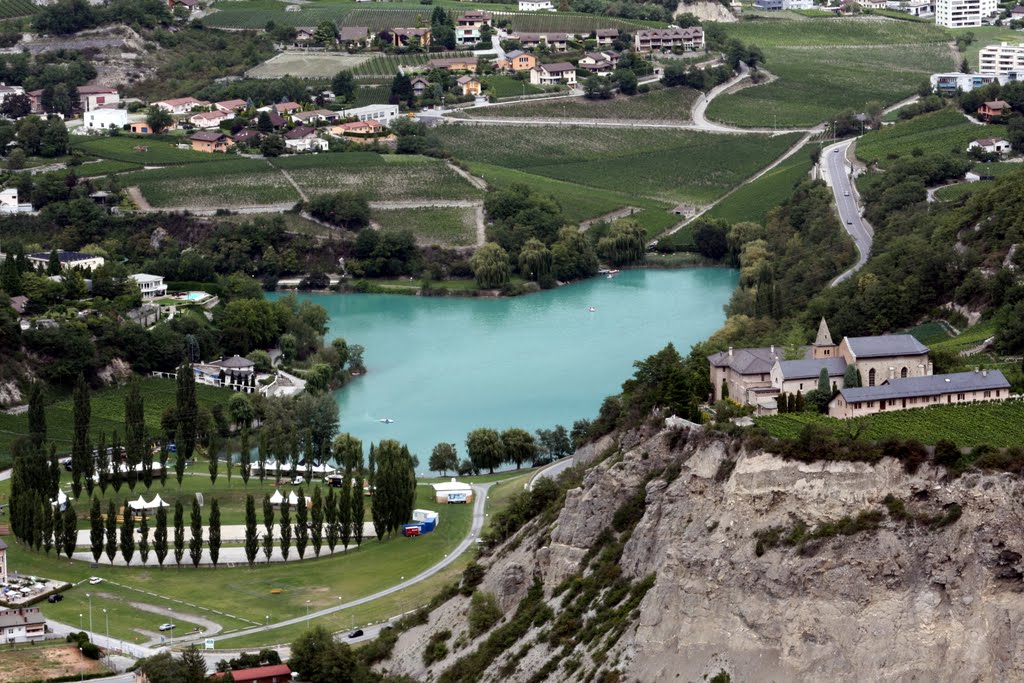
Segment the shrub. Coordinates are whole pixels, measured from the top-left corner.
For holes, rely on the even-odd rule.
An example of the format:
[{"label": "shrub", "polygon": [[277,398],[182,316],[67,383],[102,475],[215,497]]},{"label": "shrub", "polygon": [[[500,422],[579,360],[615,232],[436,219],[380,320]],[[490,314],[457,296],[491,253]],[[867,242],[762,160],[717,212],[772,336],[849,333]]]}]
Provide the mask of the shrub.
[{"label": "shrub", "polygon": [[502,612],[494,594],[478,591],[473,594],[469,612],[470,635],[475,638],[488,630],[502,618]]},{"label": "shrub", "polygon": [[482,582],[486,572],[484,567],[473,561],[468,564],[463,573],[461,589],[462,594],[467,596],[472,594],[477,586]]},{"label": "shrub", "polygon": [[451,631],[446,629],[441,631],[433,633],[430,637],[423,653],[423,663],[428,666],[435,662],[444,658],[448,653],[448,648],[445,642],[451,637]]}]

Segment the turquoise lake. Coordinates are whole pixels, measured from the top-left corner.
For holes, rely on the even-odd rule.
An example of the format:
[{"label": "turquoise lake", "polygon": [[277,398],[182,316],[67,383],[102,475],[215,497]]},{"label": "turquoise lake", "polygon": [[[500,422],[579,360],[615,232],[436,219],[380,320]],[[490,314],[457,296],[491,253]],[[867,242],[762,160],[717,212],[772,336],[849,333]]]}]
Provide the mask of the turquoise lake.
[{"label": "turquoise lake", "polygon": [[[423,472],[434,444],[443,441],[456,443],[460,458],[465,456],[464,438],[470,430],[484,426],[500,429],[516,426],[532,430],[563,424],[569,430],[576,419],[594,417],[604,397],[619,391],[621,383],[633,373],[632,362],[650,355],[672,341],[683,355],[724,323],[724,307],[737,283],[738,273],[730,269],[698,268],[681,270],[629,270],[611,279],[602,277],[527,296],[505,299],[438,298],[373,294],[299,294],[325,307],[330,316],[328,340],[339,336],[365,347],[366,373],[335,394],[340,410],[340,429],[368,442],[391,437],[405,443],[418,455]],[[379,422],[382,417],[395,420],[390,425]]]}]

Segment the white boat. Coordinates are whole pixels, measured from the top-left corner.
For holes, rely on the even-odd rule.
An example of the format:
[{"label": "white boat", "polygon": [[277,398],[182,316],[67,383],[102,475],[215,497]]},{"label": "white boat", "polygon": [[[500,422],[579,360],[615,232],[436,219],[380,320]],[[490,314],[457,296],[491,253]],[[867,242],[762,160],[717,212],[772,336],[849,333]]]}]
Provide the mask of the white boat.
[{"label": "white boat", "polygon": [[589,313],[590,312],[596,312],[597,309],[594,307],[592,306],[588,308]]},{"label": "white boat", "polygon": [[386,424],[390,424],[394,422],[394,420],[390,418],[382,418],[378,421]]}]

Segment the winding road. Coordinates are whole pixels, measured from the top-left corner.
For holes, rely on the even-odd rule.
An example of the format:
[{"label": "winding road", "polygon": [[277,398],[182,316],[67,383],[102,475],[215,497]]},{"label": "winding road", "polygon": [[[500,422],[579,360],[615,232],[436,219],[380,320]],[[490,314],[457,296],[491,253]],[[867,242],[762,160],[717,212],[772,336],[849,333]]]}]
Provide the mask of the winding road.
[{"label": "winding road", "polygon": [[850,268],[839,275],[829,284],[833,287],[849,279],[867,262],[871,251],[874,231],[872,227],[862,216],[862,210],[859,204],[859,196],[853,184],[847,164],[847,157],[850,147],[856,140],[846,140],[826,147],[821,154],[820,165],[825,181],[832,189],[839,217],[845,229],[854,242],[859,254],[857,262]]}]

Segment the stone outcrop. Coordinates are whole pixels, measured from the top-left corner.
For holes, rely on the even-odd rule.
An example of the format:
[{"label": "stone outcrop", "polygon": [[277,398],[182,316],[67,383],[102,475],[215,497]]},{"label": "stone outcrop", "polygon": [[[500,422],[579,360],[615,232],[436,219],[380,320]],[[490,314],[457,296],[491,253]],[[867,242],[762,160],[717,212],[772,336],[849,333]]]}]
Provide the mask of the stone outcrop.
[{"label": "stone outcrop", "polygon": [[[909,475],[898,461],[803,463],[743,447],[725,437],[698,436],[676,449],[668,432],[641,439],[626,452],[608,456],[588,470],[581,487],[569,491],[556,522],[546,528],[531,522],[517,536],[480,561],[489,569],[479,589],[494,593],[508,618],[536,578],[543,583],[548,604],[558,613],[562,600],[551,595],[560,582],[578,572],[581,560],[624,502],[643,486],[647,504],[618,561],[624,577],[635,580],[653,574],[657,580],[641,602],[635,622],[613,646],[594,659],[595,651],[573,652],[583,663],[570,674],[559,667],[547,681],[582,680],[597,670],[616,670],[629,681],[698,681],[726,670],[734,681],[1024,681],[1024,640],[1017,635],[1024,618],[1024,487],[1013,475],[972,473],[950,480],[943,469],[926,465]],[[465,641],[466,598],[458,597],[435,610],[430,624],[402,635],[386,669],[425,680],[434,678],[478,644]],[[867,511],[880,512],[877,528],[816,539],[798,546],[756,547],[758,531],[804,524],[810,529]],[[554,653],[536,637],[544,630],[535,626],[520,641],[524,651],[510,676],[509,654],[493,662],[481,680],[527,681]],[[459,649],[428,668],[422,665],[422,648],[430,628],[450,628],[464,639]],[[889,493],[904,502],[912,520],[887,512],[883,501]],[[932,522],[958,505],[962,516],[945,526]]]}]

